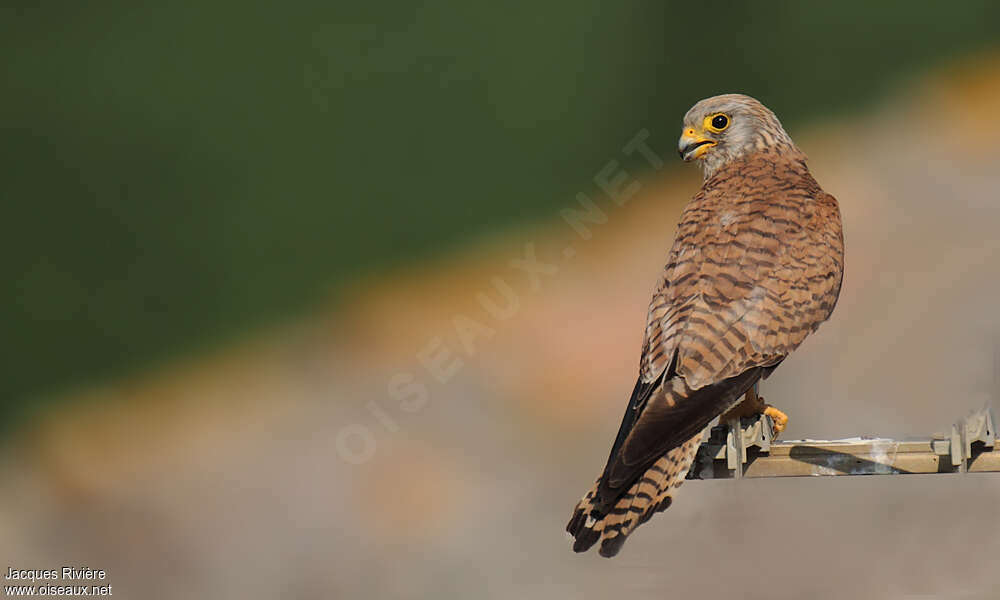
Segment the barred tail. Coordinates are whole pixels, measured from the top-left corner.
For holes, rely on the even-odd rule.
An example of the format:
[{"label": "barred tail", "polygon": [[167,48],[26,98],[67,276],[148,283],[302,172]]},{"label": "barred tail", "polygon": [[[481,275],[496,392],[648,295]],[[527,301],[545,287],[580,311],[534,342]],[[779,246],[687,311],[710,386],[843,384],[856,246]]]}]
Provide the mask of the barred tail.
[{"label": "barred tail", "polygon": [[651,518],[655,513],[665,510],[672,502],[673,490],[682,484],[694,460],[704,432],[699,433],[679,446],[672,449],[655,461],[606,514],[600,514],[595,502],[599,480],[576,506],[573,516],[567,526],[567,531],[575,538],[574,551],[583,553],[600,540],[600,556],[613,557],[619,552],[627,537],[634,529]]}]

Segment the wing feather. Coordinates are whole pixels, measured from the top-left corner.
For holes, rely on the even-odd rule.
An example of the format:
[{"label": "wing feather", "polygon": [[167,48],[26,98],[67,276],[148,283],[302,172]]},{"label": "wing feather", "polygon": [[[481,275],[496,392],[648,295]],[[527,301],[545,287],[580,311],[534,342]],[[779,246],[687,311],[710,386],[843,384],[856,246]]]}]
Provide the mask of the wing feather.
[{"label": "wing feather", "polygon": [[843,269],[843,243],[839,212],[835,199],[822,191],[808,172],[804,160],[763,154],[734,164],[712,177],[684,210],[665,271],[650,303],[639,378],[648,382],[657,380],[673,360],[677,371],[693,389],[734,376],[750,368],[775,364],[794,349],[829,316],[838,297]]}]

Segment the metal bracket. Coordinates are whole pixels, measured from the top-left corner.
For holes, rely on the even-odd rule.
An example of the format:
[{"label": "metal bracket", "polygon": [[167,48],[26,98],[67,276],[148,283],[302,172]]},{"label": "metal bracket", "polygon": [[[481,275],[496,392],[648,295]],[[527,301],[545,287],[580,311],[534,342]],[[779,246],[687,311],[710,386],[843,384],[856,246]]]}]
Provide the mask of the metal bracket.
[{"label": "metal bracket", "polygon": [[[739,428],[740,435],[733,434],[737,429],[736,420],[730,421],[727,431],[726,451],[727,467],[732,470],[739,472],[747,461],[747,448],[756,447],[762,452],[769,452],[771,443],[773,439],[773,424],[771,418],[765,414],[757,417],[745,417],[740,419]],[[740,474],[734,476],[739,479]]]},{"label": "metal bracket", "polygon": [[[773,439],[773,423],[770,416],[762,415],[741,418],[738,429],[735,420],[713,427],[710,432],[709,439],[700,446],[697,460],[699,464],[688,474],[692,477],[711,477],[714,470],[713,463],[724,460],[729,472],[728,477],[741,478],[748,459],[747,451],[752,448],[757,448],[762,455],[770,452]],[[734,434],[738,430],[740,435]]]},{"label": "metal bracket", "polygon": [[968,463],[973,457],[972,443],[982,442],[985,447],[994,448],[996,441],[995,417],[992,408],[986,406],[952,425],[950,436],[950,452],[952,466],[958,468],[960,472],[966,472],[968,468]]}]

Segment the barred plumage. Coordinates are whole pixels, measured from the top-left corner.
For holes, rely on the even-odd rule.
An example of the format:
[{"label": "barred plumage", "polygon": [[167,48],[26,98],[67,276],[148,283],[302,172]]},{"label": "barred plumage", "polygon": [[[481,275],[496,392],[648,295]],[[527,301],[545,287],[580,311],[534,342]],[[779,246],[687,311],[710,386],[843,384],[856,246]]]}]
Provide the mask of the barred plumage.
[{"label": "barred plumage", "polygon": [[[640,362],[639,377],[605,470],[591,491],[578,503],[567,529],[575,538],[574,551],[584,551],[600,540],[603,556],[615,555],[629,533],[670,503],[672,491],[683,482],[704,430],[712,420],[736,405],[749,387],[768,374],[831,314],[838,297],[843,273],[843,240],[837,200],[824,192],[809,173],[804,155],[796,148],[772,112],[750,97],[726,94],[699,102],[686,116],[681,156],[701,159],[705,172],[704,186],[684,209],[664,273],[651,301]],[[724,114],[728,122],[722,131],[710,126],[710,120]]]}]

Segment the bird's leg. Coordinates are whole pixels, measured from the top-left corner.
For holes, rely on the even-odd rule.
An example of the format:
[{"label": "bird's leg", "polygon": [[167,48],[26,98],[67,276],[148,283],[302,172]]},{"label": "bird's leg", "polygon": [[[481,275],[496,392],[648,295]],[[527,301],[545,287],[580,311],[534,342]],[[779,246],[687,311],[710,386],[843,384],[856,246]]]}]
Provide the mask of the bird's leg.
[{"label": "bird's leg", "polygon": [[758,385],[756,382],[746,393],[742,401],[721,416],[720,423],[727,423],[734,419],[760,414],[768,415],[772,419],[775,437],[786,428],[788,421],[788,416],[776,408],[766,403],[762,397],[758,395]]},{"label": "bird's leg", "polygon": [[746,392],[743,400],[720,417],[720,423],[727,423],[733,419],[747,417],[754,415],[763,413],[766,407],[762,399],[756,393],[756,384]]},{"label": "bird's leg", "polygon": [[763,398],[759,396],[757,392],[759,383],[755,383],[753,387],[747,392],[748,397],[752,394],[756,399],[757,405],[761,407],[758,412],[770,417],[773,424],[773,437],[777,437],[786,427],[788,422],[788,416],[778,409],[773,406],[766,403]]}]

